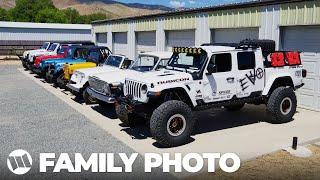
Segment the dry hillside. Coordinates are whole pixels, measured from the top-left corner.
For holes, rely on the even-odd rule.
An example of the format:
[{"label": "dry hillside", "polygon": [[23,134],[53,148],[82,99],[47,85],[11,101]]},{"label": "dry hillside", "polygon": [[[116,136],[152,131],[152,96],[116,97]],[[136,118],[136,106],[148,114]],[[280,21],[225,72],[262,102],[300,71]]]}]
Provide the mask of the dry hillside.
[{"label": "dry hillside", "polygon": [[15,0],[0,0],[0,7],[1,7],[5,9],[9,9],[15,6]]},{"label": "dry hillside", "polygon": [[[100,1],[81,1],[81,2],[77,0],[52,0],[55,6],[60,9],[73,8],[77,10],[78,10],[81,15],[86,15],[94,13],[103,13],[107,14],[108,17],[115,18],[133,16],[149,14],[164,12],[161,10],[155,10],[140,8],[136,8],[127,6],[123,4],[117,3],[104,3]],[[0,7],[7,9],[11,8],[15,6],[15,0],[0,0]]]}]

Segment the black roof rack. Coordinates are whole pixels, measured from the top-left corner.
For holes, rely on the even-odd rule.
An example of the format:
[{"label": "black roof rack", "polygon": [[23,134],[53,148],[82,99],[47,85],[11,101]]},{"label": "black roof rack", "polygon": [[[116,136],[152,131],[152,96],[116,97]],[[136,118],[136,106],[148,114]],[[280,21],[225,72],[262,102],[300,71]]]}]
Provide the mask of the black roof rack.
[{"label": "black roof rack", "polygon": [[201,45],[202,46],[223,46],[238,47],[239,45],[239,43],[206,43]]},{"label": "black roof rack", "polygon": [[259,40],[261,39],[246,39],[244,40],[243,40],[238,43],[208,43],[200,45],[202,46],[225,46],[234,47],[237,49],[254,49],[261,48],[264,56],[266,57],[269,54],[273,52],[275,52],[276,46],[276,44],[274,40],[269,40],[265,39]]}]

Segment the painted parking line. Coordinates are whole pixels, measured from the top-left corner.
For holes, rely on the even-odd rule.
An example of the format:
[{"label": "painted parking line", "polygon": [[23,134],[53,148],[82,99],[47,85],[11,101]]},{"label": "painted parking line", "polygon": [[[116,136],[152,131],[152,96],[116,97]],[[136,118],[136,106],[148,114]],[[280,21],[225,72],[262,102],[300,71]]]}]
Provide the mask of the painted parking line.
[{"label": "painted parking line", "polygon": [[[292,137],[299,137],[299,143],[303,144],[320,138],[319,128],[320,126],[320,120],[319,113],[302,109],[298,109],[293,122],[278,125],[266,123],[268,117],[265,112],[265,106],[246,106],[241,112],[230,113],[223,110],[209,110],[197,114],[198,123],[194,137],[194,141],[186,145],[174,148],[159,148],[153,139],[149,137],[146,129],[142,127],[134,129],[127,129],[120,126],[120,120],[107,117],[96,111],[94,106],[88,106],[77,103],[72,98],[74,97],[68,93],[64,93],[59,89],[54,88],[50,84],[44,83],[33,75],[22,69],[18,70],[76,110],[105,131],[124,143],[137,152],[141,154],[150,153],[180,153],[184,154],[191,153],[225,153],[232,152],[238,154],[243,161],[251,159],[291,146],[292,141]],[[173,174],[180,177],[191,174],[182,173],[180,174]]]}]

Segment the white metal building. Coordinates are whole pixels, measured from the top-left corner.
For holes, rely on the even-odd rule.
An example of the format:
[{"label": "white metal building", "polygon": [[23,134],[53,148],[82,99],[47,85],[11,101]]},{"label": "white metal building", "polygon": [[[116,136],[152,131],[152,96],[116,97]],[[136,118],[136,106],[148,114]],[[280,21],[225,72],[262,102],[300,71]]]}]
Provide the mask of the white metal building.
[{"label": "white metal building", "polygon": [[34,23],[12,22],[6,22],[0,21],[0,40],[5,41],[92,41],[93,37],[91,31],[92,27],[91,25],[71,24],[61,24],[39,23]]},{"label": "white metal building", "polygon": [[[308,70],[308,76],[306,80],[306,84],[298,93],[300,106],[306,108],[320,111],[320,0],[265,0],[243,3],[218,6],[152,15],[102,21],[97,21],[93,23],[93,33],[96,37],[96,42],[107,44],[108,47],[118,53],[126,55],[130,58],[134,59],[138,52],[144,51],[159,50],[159,51],[168,50],[173,46],[198,46],[204,43],[217,42],[239,42],[239,40],[248,38],[271,39],[276,41],[277,49],[282,50],[298,50],[304,53],[302,56],[305,68]],[[99,38],[102,36],[107,38]]]}]

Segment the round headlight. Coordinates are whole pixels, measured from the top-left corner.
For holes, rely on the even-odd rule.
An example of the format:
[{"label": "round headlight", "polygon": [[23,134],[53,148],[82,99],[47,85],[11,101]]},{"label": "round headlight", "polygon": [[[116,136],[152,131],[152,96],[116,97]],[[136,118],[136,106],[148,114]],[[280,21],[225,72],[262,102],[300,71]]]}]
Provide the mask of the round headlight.
[{"label": "round headlight", "polygon": [[148,88],[146,84],[144,84],[141,88],[141,92],[144,94],[146,94],[148,90]]}]

